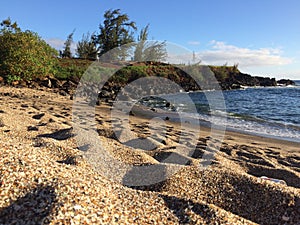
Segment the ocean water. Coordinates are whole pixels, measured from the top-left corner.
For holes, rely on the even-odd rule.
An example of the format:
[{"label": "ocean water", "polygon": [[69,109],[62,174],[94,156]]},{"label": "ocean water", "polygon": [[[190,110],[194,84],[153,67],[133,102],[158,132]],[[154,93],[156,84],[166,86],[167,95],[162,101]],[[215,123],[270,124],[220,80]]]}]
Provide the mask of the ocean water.
[{"label": "ocean water", "polygon": [[[160,108],[169,111],[179,112],[191,117],[196,118],[203,122],[206,122],[225,127],[229,130],[233,130],[263,136],[293,141],[300,142],[300,81],[296,81],[296,86],[278,87],[258,87],[254,88],[250,87],[242,90],[235,90],[223,91],[224,104],[213,104],[221,100],[219,96],[214,99],[214,92],[193,92],[188,94],[192,101],[188,103],[183,99],[183,94],[179,93],[168,97],[168,102],[171,102],[171,107],[166,107],[167,100],[161,100],[157,101],[152,99],[144,101],[141,104],[156,108]],[[195,105],[197,112],[191,110]]]}]

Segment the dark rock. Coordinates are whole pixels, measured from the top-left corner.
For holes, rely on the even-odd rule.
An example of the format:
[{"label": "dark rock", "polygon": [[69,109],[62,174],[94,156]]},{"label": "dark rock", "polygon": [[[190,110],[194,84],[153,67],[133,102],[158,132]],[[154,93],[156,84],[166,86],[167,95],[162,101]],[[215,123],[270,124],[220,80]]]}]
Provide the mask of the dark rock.
[{"label": "dark rock", "polygon": [[51,87],[54,88],[61,88],[62,86],[62,82],[59,80],[55,78],[49,78],[49,79],[51,83]]},{"label": "dark rock", "polygon": [[59,94],[63,96],[67,96],[68,94],[65,92],[67,91],[61,90],[60,89]]},{"label": "dark rock", "polygon": [[45,77],[41,79],[37,79],[36,82],[40,84],[40,86],[46,87],[49,88],[62,88],[62,82],[54,77]]},{"label": "dark rock", "polygon": [[40,81],[40,85],[45,87],[50,88],[52,87],[52,83],[51,80],[47,77],[45,78],[44,79]]},{"label": "dark rock", "polygon": [[236,82],[235,83],[239,85],[246,86],[259,86],[260,84],[258,80],[254,77],[250,76],[252,75],[241,73],[239,73],[234,77]]},{"label": "dark rock", "polygon": [[69,80],[67,81],[62,85],[62,89],[67,93],[69,94],[73,92],[75,89],[76,91],[77,85],[78,84],[73,83],[73,82]]},{"label": "dark rock", "polygon": [[58,160],[57,162],[62,164],[73,165],[77,165],[77,159],[76,161],[77,157],[75,156],[67,156],[67,158],[62,160]]},{"label": "dark rock", "polygon": [[277,84],[288,86],[286,85],[295,85],[295,82],[289,79],[282,79],[278,81],[277,80]]},{"label": "dark rock", "polygon": [[253,77],[256,78],[259,82],[260,86],[266,86],[264,87],[269,86],[277,86],[277,82],[276,82],[275,78],[261,77]]}]

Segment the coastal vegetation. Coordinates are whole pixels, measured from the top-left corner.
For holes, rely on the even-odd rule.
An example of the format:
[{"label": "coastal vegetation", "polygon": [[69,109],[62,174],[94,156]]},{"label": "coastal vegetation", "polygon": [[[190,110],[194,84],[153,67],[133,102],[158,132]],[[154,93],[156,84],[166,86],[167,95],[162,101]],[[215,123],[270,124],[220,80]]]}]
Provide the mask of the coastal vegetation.
[{"label": "coastal vegetation", "polygon": [[55,67],[57,63],[57,59],[58,53],[55,49],[51,48],[47,43],[38,36],[38,34],[31,31],[21,31],[16,22],[12,23],[10,19],[6,19],[0,24],[2,28],[0,31],[0,74],[6,81],[8,83],[19,80],[30,80],[48,75],[53,75],[57,74]]},{"label": "coastal vegetation", "polygon": [[[0,33],[0,82],[14,85],[27,84],[33,81],[40,81],[48,78],[69,81],[78,83],[84,73],[92,63],[100,57],[100,61],[105,63],[101,71],[109,70],[109,68],[115,68],[115,62],[124,63],[111,79],[111,82],[115,85],[124,86],[125,84],[141,77],[152,76],[157,76],[169,79],[181,85],[187,91],[191,91],[203,89],[210,89],[209,84],[215,81],[215,77],[223,90],[234,89],[244,86],[273,86],[277,85],[276,80],[274,79],[250,76],[239,71],[237,64],[232,66],[204,66],[199,63],[186,65],[185,64],[173,65],[162,63],[167,57],[166,42],[148,41],[149,31],[149,25],[142,28],[135,39],[135,33],[138,29],[135,22],[130,20],[129,16],[117,9],[106,11],[103,17],[103,21],[99,26],[100,33],[84,34],[76,47],[76,56],[74,56],[71,49],[75,29],[68,36],[64,44],[64,48],[58,52],[49,45],[36,33],[28,30],[22,31],[19,27],[16,22],[12,22],[9,18],[2,21]],[[129,65],[124,62],[130,62]],[[289,84],[293,83],[288,81]]]}]

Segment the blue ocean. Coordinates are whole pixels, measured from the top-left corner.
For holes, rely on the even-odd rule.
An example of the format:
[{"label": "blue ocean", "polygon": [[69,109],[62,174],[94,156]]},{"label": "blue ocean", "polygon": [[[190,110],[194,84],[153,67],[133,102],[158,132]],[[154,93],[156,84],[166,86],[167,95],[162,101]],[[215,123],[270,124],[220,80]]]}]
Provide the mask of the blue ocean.
[{"label": "blue ocean", "polygon": [[[222,93],[224,97],[225,107],[219,108],[212,108],[208,103],[207,97],[208,93],[204,92],[195,92],[189,93],[189,97],[193,100],[193,103],[197,110],[196,114],[189,111],[191,107],[187,102],[181,101],[182,94],[173,95],[173,101],[171,100],[172,105],[174,105],[173,109],[166,108],[164,102],[152,101],[147,101],[142,104],[152,107],[182,112],[189,116],[199,118],[200,121],[226,127],[227,130],[232,130],[257,135],[293,141],[300,142],[300,81],[295,81],[297,85],[293,86],[261,87],[249,87],[244,89],[223,91]],[[213,95],[213,91],[210,91],[209,95]]]}]

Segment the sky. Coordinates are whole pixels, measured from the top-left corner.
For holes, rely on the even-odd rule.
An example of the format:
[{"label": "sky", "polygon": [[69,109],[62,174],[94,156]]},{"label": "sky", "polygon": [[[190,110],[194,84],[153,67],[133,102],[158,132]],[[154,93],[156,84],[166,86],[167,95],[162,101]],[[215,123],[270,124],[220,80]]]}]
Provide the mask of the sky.
[{"label": "sky", "polygon": [[81,40],[83,33],[99,33],[99,24],[103,22],[103,15],[106,10],[113,9],[120,9],[122,13],[128,14],[129,18],[136,23],[139,30],[149,24],[150,28],[149,39],[171,42],[184,47],[194,53],[203,64],[218,65],[229,65],[238,64],[241,71],[253,75],[272,77],[279,79],[283,78],[296,79],[300,80],[300,0],[253,0],[249,1],[231,0],[187,0],[183,1],[155,0],[148,1],[138,0],[53,0],[49,1],[43,0],[10,0],[1,2],[0,13],[0,21],[10,17],[12,21],[16,21],[23,30],[31,30],[37,33],[52,46],[61,50],[67,37],[75,28],[74,39],[74,49],[77,41]]}]

